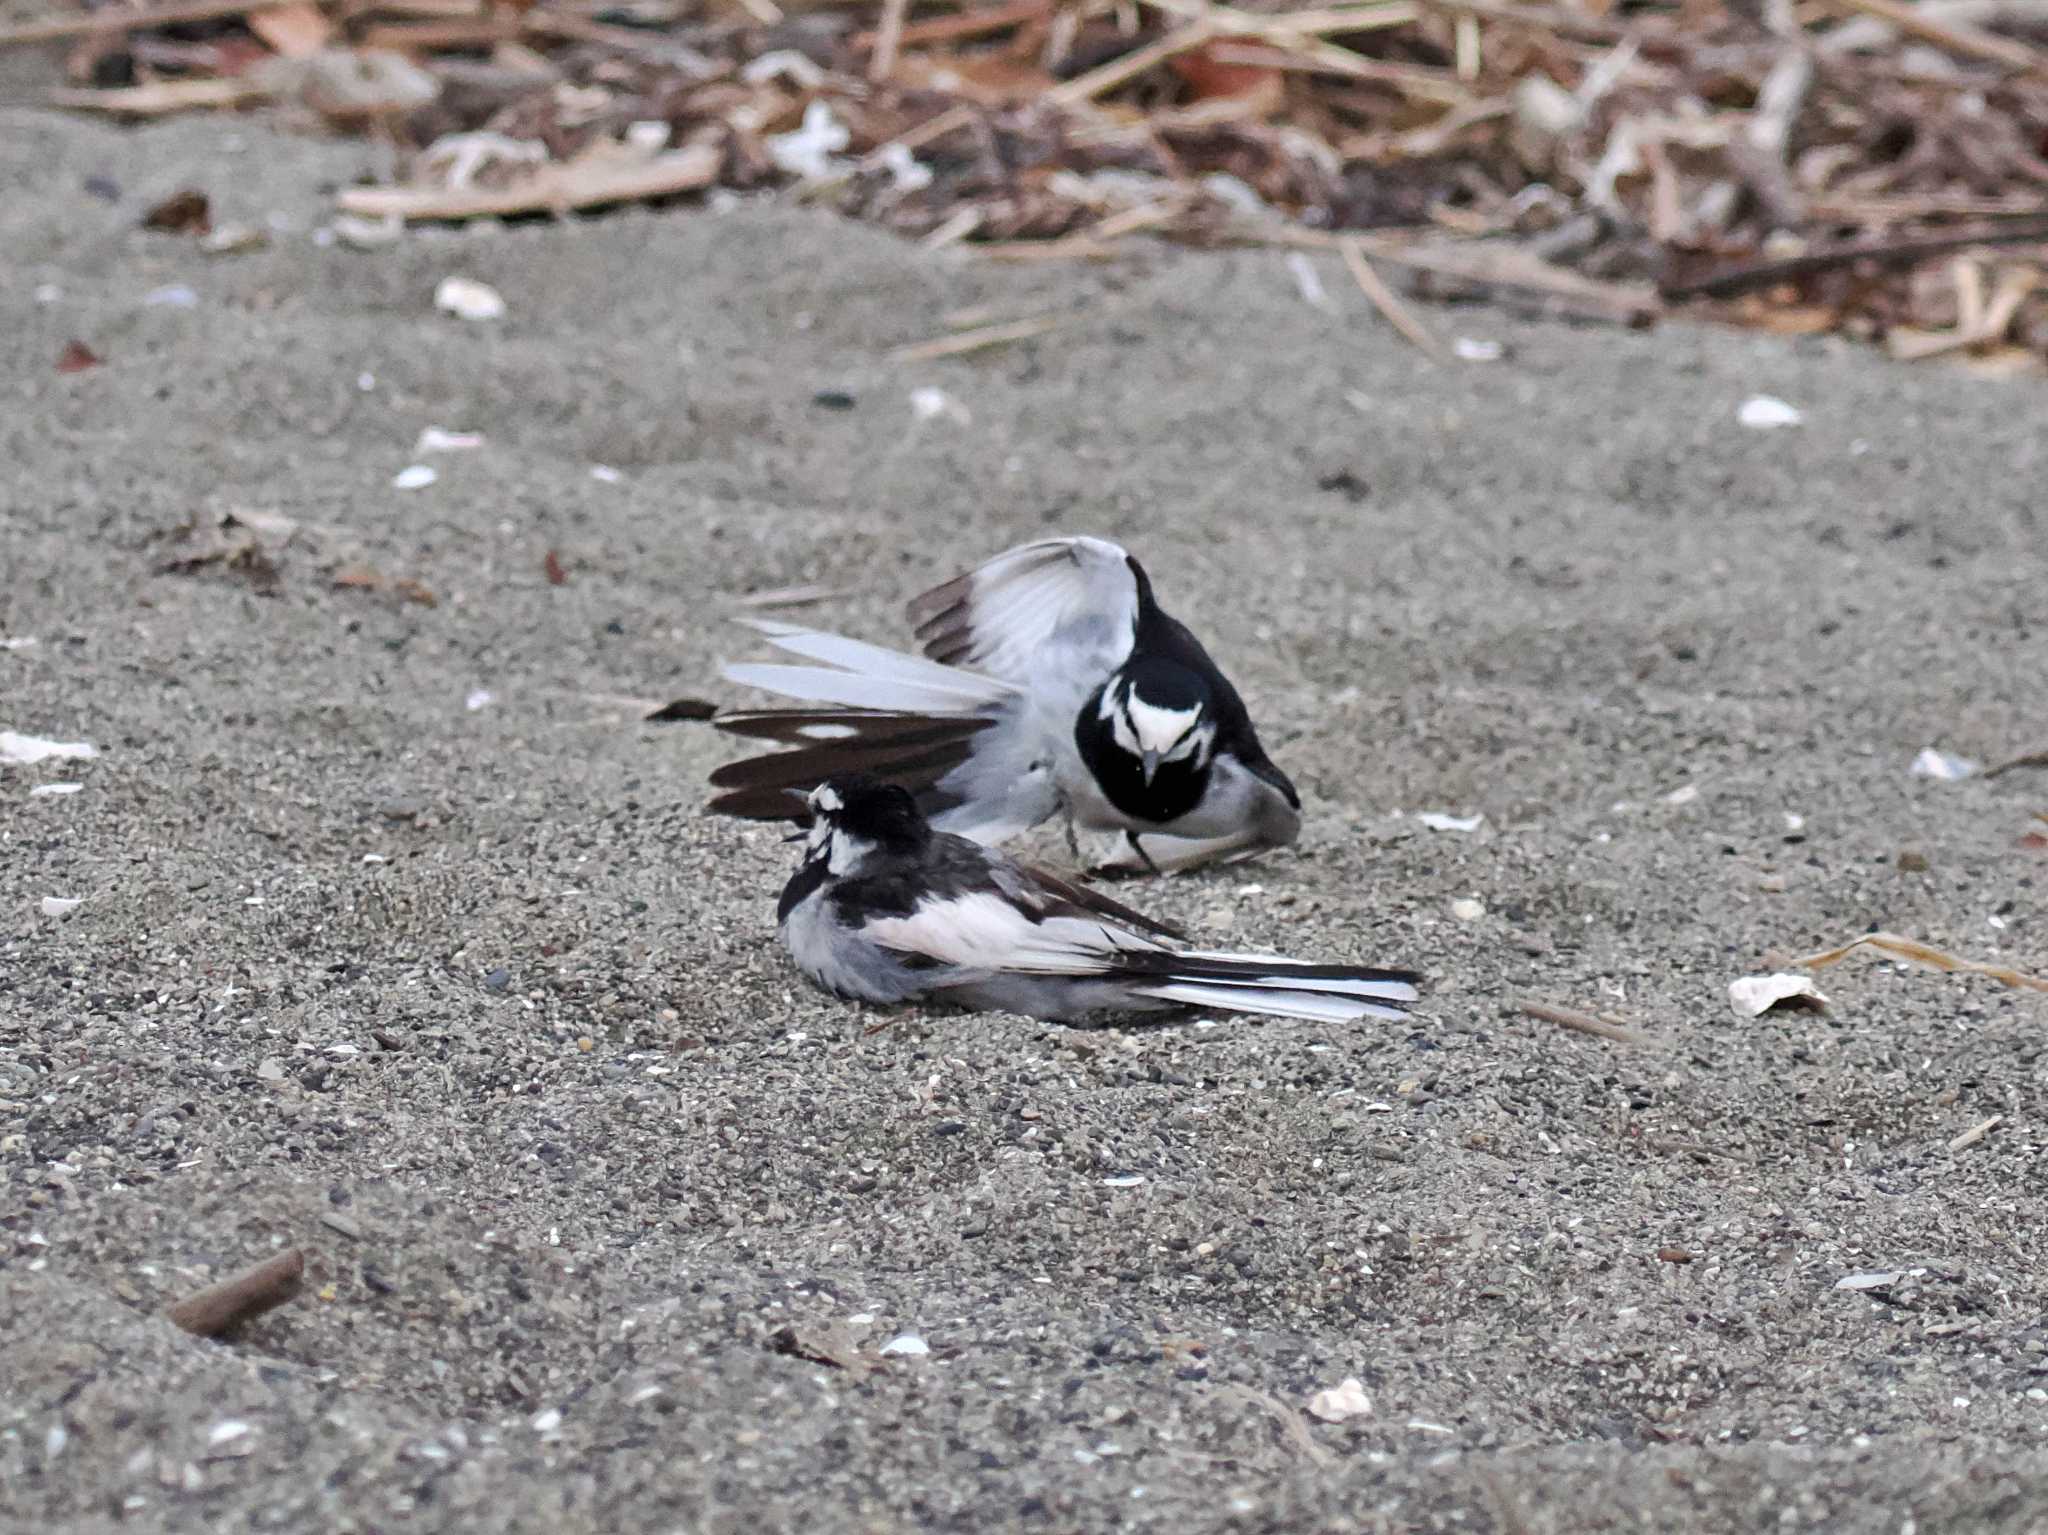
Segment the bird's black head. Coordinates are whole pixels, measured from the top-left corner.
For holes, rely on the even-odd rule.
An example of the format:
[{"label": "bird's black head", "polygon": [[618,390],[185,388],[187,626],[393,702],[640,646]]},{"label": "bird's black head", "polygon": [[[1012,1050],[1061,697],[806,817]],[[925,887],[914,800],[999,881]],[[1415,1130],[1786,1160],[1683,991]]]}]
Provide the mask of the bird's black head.
[{"label": "bird's black head", "polygon": [[823,850],[838,863],[850,863],[872,851],[894,854],[917,854],[932,836],[926,818],[907,789],[861,774],[845,774],[829,779],[810,792],[806,800],[814,818],[810,846],[813,857]]},{"label": "bird's black head", "polygon": [[1095,712],[1107,724],[1111,743],[1137,762],[1142,780],[1149,784],[1164,767],[1200,775],[1207,770],[1217,734],[1213,691],[1210,682],[1198,672],[1163,657],[1139,653],[1105,687]]}]

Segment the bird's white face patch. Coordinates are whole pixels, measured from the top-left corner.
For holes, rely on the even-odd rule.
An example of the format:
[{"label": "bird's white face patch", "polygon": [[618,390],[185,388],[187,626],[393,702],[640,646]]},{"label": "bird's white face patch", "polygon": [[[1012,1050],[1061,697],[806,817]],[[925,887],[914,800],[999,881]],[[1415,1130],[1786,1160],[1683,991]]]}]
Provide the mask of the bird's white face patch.
[{"label": "bird's white face patch", "polygon": [[844,876],[853,872],[877,849],[875,844],[841,830],[827,832],[827,871],[832,876]]},{"label": "bird's white face patch", "polygon": [[1135,754],[1154,752],[1167,761],[1188,753],[1183,747],[1189,748],[1202,713],[1198,707],[1181,710],[1168,709],[1149,704],[1133,692],[1126,696],[1120,717],[1113,725],[1118,743]]}]

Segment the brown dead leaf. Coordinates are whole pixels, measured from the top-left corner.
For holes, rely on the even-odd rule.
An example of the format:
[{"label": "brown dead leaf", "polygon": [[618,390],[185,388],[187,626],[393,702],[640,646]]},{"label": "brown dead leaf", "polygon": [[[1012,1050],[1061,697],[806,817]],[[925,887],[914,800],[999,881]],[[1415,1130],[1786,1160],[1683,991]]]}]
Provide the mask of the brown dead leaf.
[{"label": "brown dead leaf", "polygon": [[2031,851],[2048,850],[2048,833],[2031,830],[2022,834],[2018,840],[2018,846]]},{"label": "brown dead leaf", "polygon": [[810,1323],[801,1325],[786,1325],[770,1336],[769,1343],[774,1352],[844,1370],[856,1378],[861,1378],[883,1367],[862,1355],[852,1338],[841,1328],[827,1324]]},{"label": "brown dead leaf", "polygon": [[404,578],[397,581],[394,586],[395,591],[409,601],[428,608],[435,608],[438,604],[438,600],[434,592],[422,582],[412,578]]},{"label": "brown dead leaf", "polygon": [[161,561],[156,568],[158,574],[192,575],[213,567],[244,580],[261,595],[274,595],[281,585],[282,573],[275,560],[254,536],[232,536],[222,529],[203,537],[198,546]]},{"label": "brown dead leaf", "polygon": [[337,570],[331,578],[331,585],[338,589],[371,590],[382,590],[385,584],[384,578],[375,568],[365,564],[358,563],[345,566]]},{"label": "brown dead leaf", "polygon": [[205,192],[194,188],[186,188],[178,191],[151,207],[143,217],[142,227],[147,230],[164,233],[203,236],[211,233],[212,225],[209,198]]},{"label": "brown dead leaf", "polygon": [[1686,1249],[1675,1246],[1666,1246],[1659,1249],[1657,1256],[1659,1261],[1681,1265],[1693,1263],[1695,1255]]},{"label": "brown dead leaf", "polygon": [[557,551],[551,548],[546,552],[543,563],[543,568],[546,579],[550,585],[559,587],[567,584],[569,579],[568,573]]},{"label": "brown dead leaf", "polygon": [[1169,69],[1179,77],[1190,100],[1201,101],[1223,98],[1264,97],[1276,108],[1280,105],[1282,92],[1280,71],[1269,66],[1231,62],[1218,56],[1219,43],[1211,43],[1173,56],[1167,61]]},{"label": "brown dead leaf", "polygon": [[280,56],[291,59],[303,59],[318,53],[330,41],[332,29],[317,7],[303,0],[288,4],[256,8],[246,15],[245,20],[250,29]]},{"label": "brown dead leaf", "polygon": [[56,371],[61,374],[79,373],[101,365],[102,359],[81,341],[74,339],[66,342],[60,351],[55,365]]}]

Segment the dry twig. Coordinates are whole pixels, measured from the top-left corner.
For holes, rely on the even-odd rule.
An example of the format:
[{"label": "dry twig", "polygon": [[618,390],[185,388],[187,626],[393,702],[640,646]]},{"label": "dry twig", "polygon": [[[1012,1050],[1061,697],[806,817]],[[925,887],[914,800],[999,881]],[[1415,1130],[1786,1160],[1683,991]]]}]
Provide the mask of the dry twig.
[{"label": "dry twig", "polygon": [[1650,1036],[1601,1016],[1531,998],[1518,998],[1514,1004],[1517,1010],[1528,1015],[1576,1031],[1622,1043],[1637,1046],[1654,1044],[1655,1040]]},{"label": "dry twig", "polygon": [[294,1248],[249,1267],[166,1308],[166,1318],[185,1331],[201,1337],[216,1337],[287,1302],[300,1291],[306,1258],[302,1249]]}]

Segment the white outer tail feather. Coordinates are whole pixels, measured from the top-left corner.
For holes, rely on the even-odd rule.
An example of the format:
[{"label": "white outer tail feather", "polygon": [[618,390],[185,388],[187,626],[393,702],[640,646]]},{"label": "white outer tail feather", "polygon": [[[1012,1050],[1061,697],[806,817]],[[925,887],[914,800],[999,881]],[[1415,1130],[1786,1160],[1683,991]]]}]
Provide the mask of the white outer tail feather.
[{"label": "white outer tail feather", "polygon": [[1240,985],[1207,980],[1179,981],[1137,988],[1140,994],[1189,1006],[1321,1022],[1349,1022],[1368,1017],[1397,1021],[1408,1017],[1400,1008],[1327,992],[1268,988],[1252,984]]}]

